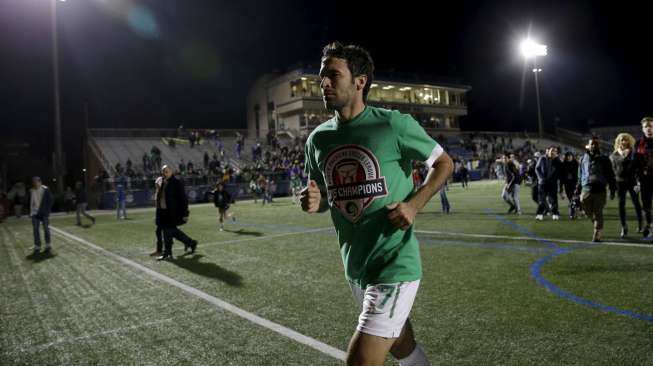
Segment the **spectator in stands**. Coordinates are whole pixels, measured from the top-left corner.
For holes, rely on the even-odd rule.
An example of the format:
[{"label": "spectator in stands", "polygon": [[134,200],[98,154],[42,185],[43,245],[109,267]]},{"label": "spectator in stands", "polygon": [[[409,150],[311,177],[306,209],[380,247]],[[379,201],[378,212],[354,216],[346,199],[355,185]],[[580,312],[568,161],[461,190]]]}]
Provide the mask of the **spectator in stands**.
[{"label": "spectator in stands", "polygon": [[148,153],[144,153],[142,159],[143,167],[143,171],[145,172],[149,172],[151,169],[150,164],[150,160],[147,154]]},{"label": "spectator in stands", "polygon": [[40,177],[34,177],[32,180],[32,188],[30,191],[30,214],[32,221],[34,245],[33,254],[38,254],[41,248],[40,227],[41,223],[43,225],[45,244],[45,253],[50,253],[51,249],[51,238],[49,226],[49,217],[51,208],[53,204],[53,197],[48,187],[42,184]]},{"label": "spectator in stands", "polygon": [[195,144],[196,140],[196,136],[194,132],[195,131],[191,131],[189,135],[188,141],[189,141],[190,148],[193,148]]},{"label": "spectator in stands", "polygon": [[132,168],[132,162],[129,157],[126,162],[126,169],[129,170]]},{"label": "spectator in stands", "polygon": [[81,226],[81,215],[91,220],[94,225],[96,221],[94,217],[86,212],[87,204],[87,198],[86,191],[81,181],[77,181],[75,186],[76,212],[76,225]]},{"label": "spectator in stands", "polygon": [[609,187],[610,193],[610,199],[614,199],[616,187],[614,174],[610,160],[607,156],[601,154],[598,137],[592,137],[586,147],[587,151],[580,161],[579,167],[579,179],[577,188],[583,207],[584,211],[594,224],[594,229],[592,241],[597,242],[601,241],[603,225],[603,209],[606,203],[606,187]]},{"label": "spectator in stands", "polygon": [[241,152],[242,146],[240,141],[237,141],[235,145],[235,148],[236,158],[240,160],[241,158]]},{"label": "spectator in stands", "polygon": [[638,173],[641,190],[642,205],[646,222],[646,226],[643,231],[643,235],[645,238],[649,236],[651,229],[651,215],[653,195],[653,117],[644,117],[641,121],[643,135],[640,139],[637,144],[636,158],[639,164]]},{"label": "spectator in stands", "polygon": [[173,238],[182,242],[191,249],[191,253],[195,252],[197,246],[197,242],[188,236],[177,227],[187,223],[189,215],[188,204],[183,182],[175,177],[171,168],[166,165],[162,168],[164,179],[156,197],[157,206],[156,215],[156,219],[157,225],[162,227],[163,231],[164,245],[164,250],[163,255],[157,258],[157,260],[173,260],[172,252]]},{"label": "spectator in stands", "polygon": [[576,216],[576,207],[573,203],[575,190],[578,180],[578,163],[573,153],[569,152],[566,152],[561,166],[560,183],[560,193],[561,199],[567,198],[569,207],[569,218],[573,220]]},{"label": "spectator in stands", "polygon": [[639,193],[637,187],[637,179],[639,166],[634,149],[635,147],[635,140],[633,136],[627,133],[620,133],[616,138],[614,144],[614,150],[610,157],[615,177],[617,191],[620,223],[622,228],[620,235],[624,239],[628,234],[628,228],[626,222],[626,212],[625,208],[626,202],[626,195],[629,193],[638,219],[638,233],[642,233],[642,226],[643,222],[641,205],[639,199]]},{"label": "spectator in stands", "polygon": [[537,220],[542,221],[547,209],[552,213],[552,219],[555,221],[559,220],[558,201],[557,197],[561,168],[561,162],[558,157],[558,153],[559,149],[555,146],[551,146],[546,150],[546,154],[539,159],[535,169],[538,180],[538,193],[539,203],[536,216]]},{"label": "spectator in stands", "polygon": [[204,155],[203,156],[203,166],[206,171],[209,167],[209,157],[208,152],[205,151]]},{"label": "spectator in stands", "polygon": [[150,151],[150,160],[154,166],[152,167],[156,169],[157,169],[157,172],[160,168],[161,162],[161,153],[160,149],[156,146],[153,145]]},{"label": "spectator in stands", "polygon": [[116,216],[118,220],[123,220],[127,218],[126,209],[126,197],[127,181],[125,175],[121,175],[116,178],[115,186],[116,196]]},{"label": "spectator in stands", "polygon": [[262,149],[259,141],[252,148],[252,157],[254,161],[259,160],[261,159],[262,155]]},{"label": "spectator in stands", "polygon": [[66,213],[67,214],[69,214],[72,210],[73,212],[73,207],[74,203],[75,195],[70,186],[67,186],[65,191],[64,194],[64,206]]},{"label": "spectator in stands", "polygon": [[521,210],[519,200],[519,195],[521,179],[517,168],[514,163],[510,158],[510,153],[505,152],[501,158],[504,171],[505,183],[502,190],[501,197],[509,206],[508,215],[515,212],[521,215]]},{"label": "spectator in stands", "polygon": [[180,163],[179,164],[179,173],[181,174],[185,173],[186,167],[186,163],[185,165],[184,159],[181,159]]},{"label": "spectator in stands", "polygon": [[194,171],[194,166],[192,162],[190,161],[189,161],[186,168],[188,175],[192,175]]},{"label": "spectator in stands", "polygon": [[120,162],[118,162],[117,164],[116,162],[115,168],[116,174],[120,174],[119,175],[123,173],[123,168]]}]

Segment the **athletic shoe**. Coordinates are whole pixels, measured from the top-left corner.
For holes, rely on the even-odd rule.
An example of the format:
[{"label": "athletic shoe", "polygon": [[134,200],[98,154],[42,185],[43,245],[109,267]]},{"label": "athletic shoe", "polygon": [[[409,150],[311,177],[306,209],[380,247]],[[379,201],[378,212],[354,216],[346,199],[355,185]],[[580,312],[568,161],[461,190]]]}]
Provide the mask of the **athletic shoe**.
[{"label": "athletic shoe", "polygon": [[187,252],[189,248],[189,244],[185,243],[184,244],[184,252]]},{"label": "athletic shoe", "polygon": [[165,254],[157,258],[157,261],[168,261],[173,260],[173,258],[171,254]]},{"label": "athletic shoe", "polygon": [[537,214],[539,215],[536,215],[535,219],[539,221],[543,221],[544,218],[542,214]]},{"label": "athletic shoe", "polygon": [[601,231],[599,230],[594,230],[592,241],[595,242],[601,242]]},{"label": "athletic shoe", "polygon": [[515,212],[516,208],[515,206],[511,206],[508,211],[507,214],[511,214],[511,213]]},{"label": "athletic shoe", "polygon": [[196,250],[198,243],[196,240],[191,240],[190,245],[191,250],[191,254],[194,254]]},{"label": "athletic shoe", "polygon": [[45,248],[43,253],[46,254],[50,254],[51,252],[51,248],[49,247],[47,247]]},{"label": "athletic shoe", "polygon": [[554,221],[558,221],[559,219],[559,215],[552,215],[553,222]]},{"label": "athletic shoe", "polygon": [[647,225],[647,228],[646,226],[642,232],[642,234],[644,238],[648,238],[650,234],[650,229]]},{"label": "athletic shoe", "polygon": [[620,236],[622,239],[626,237],[628,234],[628,228],[624,226],[625,227],[622,227],[620,234]]},{"label": "athletic shoe", "polygon": [[149,255],[153,257],[158,257],[162,255],[162,253],[158,251],[155,251],[149,254]]}]

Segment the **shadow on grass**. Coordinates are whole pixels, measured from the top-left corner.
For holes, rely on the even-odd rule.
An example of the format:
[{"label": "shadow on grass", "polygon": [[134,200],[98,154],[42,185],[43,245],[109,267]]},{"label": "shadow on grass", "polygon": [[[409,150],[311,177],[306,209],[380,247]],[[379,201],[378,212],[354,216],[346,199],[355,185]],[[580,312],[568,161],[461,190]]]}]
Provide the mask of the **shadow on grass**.
[{"label": "shadow on grass", "polygon": [[26,256],[25,258],[35,263],[42,262],[42,261],[56,257],[57,255],[51,251],[46,252],[44,251],[40,251],[42,252],[35,253],[33,252]]},{"label": "shadow on grass", "polygon": [[221,267],[215,263],[209,262],[205,262],[199,261],[205,256],[201,255],[196,255],[190,256],[193,254],[187,253],[177,257],[173,260],[170,263],[194,273],[202,276],[222,281],[231,286],[239,287],[243,287],[243,278],[238,273],[230,271]]},{"label": "shadow on grass", "polygon": [[261,232],[255,231],[251,231],[244,229],[234,230],[230,230],[226,229],[223,231],[239,235],[253,236],[258,237],[265,235]]}]

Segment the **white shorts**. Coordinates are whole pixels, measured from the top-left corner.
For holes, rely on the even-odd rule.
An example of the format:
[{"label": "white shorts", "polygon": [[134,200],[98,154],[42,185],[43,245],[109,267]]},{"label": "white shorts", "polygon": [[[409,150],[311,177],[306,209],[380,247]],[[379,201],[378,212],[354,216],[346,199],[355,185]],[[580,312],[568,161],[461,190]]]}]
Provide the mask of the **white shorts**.
[{"label": "white shorts", "polygon": [[368,285],[365,290],[350,282],[350,286],[355,301],[361,312],[358,321],[357,331],[367,334],[387,338],[398,338],[409,315],[413,305],[417,292],[419,286],[420,280],[415,281],[385,284]]}]

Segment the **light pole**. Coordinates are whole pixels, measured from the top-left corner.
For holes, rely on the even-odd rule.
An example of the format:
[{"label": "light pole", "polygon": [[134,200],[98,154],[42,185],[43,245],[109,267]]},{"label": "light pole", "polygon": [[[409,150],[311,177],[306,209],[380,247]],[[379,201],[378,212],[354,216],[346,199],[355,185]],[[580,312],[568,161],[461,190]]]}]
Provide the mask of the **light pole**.
[{"label": "light pole", "polygon": [[535,82],[538,122],[538,133],[540,140],[544,135],[544,130],[542,118],[540,99],[538,74],[543,70],[539,67],[538,69],[536,60],[537,56],[547,56],[547,46],[536,42],[528,38],[521,42],[520,51],[527,61],[532,58],[533,64],[533,70]]},{"label": "light pole", "polygon": [[[57,191],[60,195],[63,191],[64,181],[64,170],[62,146],[61,118],[60,103],[59,78],[58,49],[58,39],[57,16],[57,0],[51,0],[52,52],[53,78],[54,112],[54,136],[55,142],[54,170],[57,186]],[[58,0],[62,1],[66,0]]]}]

